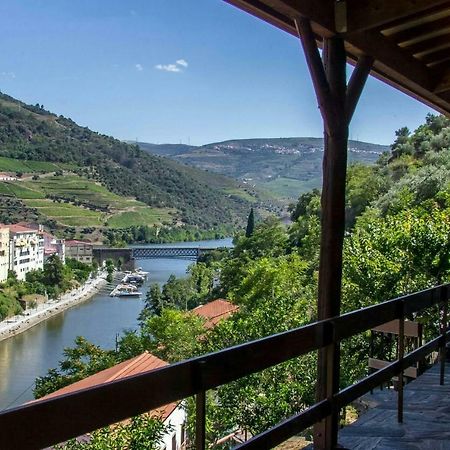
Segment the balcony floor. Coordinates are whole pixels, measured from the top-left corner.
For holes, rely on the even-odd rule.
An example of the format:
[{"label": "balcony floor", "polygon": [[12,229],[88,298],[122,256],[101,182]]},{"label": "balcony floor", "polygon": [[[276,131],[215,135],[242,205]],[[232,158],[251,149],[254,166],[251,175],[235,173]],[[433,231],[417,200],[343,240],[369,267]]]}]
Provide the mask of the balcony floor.
[{"label": "balcony floor", "polygon": [[357,421],[341,430],[339,436],[339,443],[342,447],[353,450],[369,450],[373,449],[382,450],[450,450],[450,364],[446,363],[445,386],[439,386],[439,364],[435,365],[417,379],[405,386],[404,395],[404,424],[397,424],[397,393],[391,389],[375,390],[373,395],[368,394],[364,397],[364,401],[370,403],[370,409],[360,417]]}]

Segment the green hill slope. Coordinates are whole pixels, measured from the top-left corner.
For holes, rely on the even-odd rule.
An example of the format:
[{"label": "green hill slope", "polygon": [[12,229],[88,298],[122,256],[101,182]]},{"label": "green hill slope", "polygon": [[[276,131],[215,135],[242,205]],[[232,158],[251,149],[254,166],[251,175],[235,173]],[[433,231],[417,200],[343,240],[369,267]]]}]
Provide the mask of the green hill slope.
[{"label": "green hill slope", "polygon": [[[160,217],[160,221],[197,228],[203,230],[230,228],[242,224],[251,204],[259,204],[261,200],[257,192],[225,177],[203,172],[157,156],[150,155],[137,147],[89,130],[64,117],[55,115],[38,106],[30,106],[4,94],[0,94],[0,171],[20,172],[25,174],[67,171],[59,179],[54,177],[52,188],[49,178],[38,180],[28,179],[3,186],[0,192],[4,197],[2,201],[2,220],[8,211],[16,211],[21,204],[26,217],[30,218],[40,214],[63,225],[84,226],[126,226],[131,219],[153,224],[151,217]],[[100,188],[117,198],[125,197],[135,204],[115,208],[113,198],[106,200],[108,211],[100,211],[101,195]],[[83,195],[78,191],[63,192],[68,182],[74,187],[79,181],[88,186]],[[50,201],[55,202],[48,196],[61,197],[67,211],[57,211],[56,205],[46,205]],[[89,215],[82,212],[79,220],[69,218],[77,216],[65,213],[74,208],[89,211]],[[69,170],[72,178],[66,179]],[[74,181],[74,176],[84,177]],[[90,199],[83,198],[89,192]]]},{"label": "green hill slope", "polygon": [[[294,137],[292,138],[269,138],[233,140],[210,144],[199,147],[171,144],[158,145],[143,143],[139,143],[141,148],[150,153],[166,156],[189,165],[216,173],[225,174],[250,185],[263,188],[277,196],[296,199],[301,193],[320,186],[321,180],[323,149],[323,138]],[[349,141],[349,162],[375,163],[381,153],[388,151],[390,147],[357,141]]]}]

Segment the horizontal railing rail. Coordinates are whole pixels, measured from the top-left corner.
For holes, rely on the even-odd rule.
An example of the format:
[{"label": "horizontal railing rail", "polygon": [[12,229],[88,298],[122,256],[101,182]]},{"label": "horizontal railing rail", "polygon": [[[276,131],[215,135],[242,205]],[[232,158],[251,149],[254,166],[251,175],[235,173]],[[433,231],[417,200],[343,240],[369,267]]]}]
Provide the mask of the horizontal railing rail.
[{"label": "horizontal railing rail", "polygon": [[[196,395],[198,411],[204,411],[205,392],[209,390],[350,337],[394,319],[402,319],[408,315],[438,304],[448,304],[450,284],[446,284],[355,311],[336,317],[181,362],[148,372],[80,391],[23,405],[0,413],[0,448],[4,450],[13,449],[37,449],[49,446],[176,401]],[[437,348],[442,350],[448,336],[445,312],[443,333],[437,338],[357,383],[318,403],[237,447],[241,449],[269,449],[326,417],[372,389],[396,375]],[[199,424],[204,423],[204,416],[197,419]],[[197,448],[204,448],[204,444],[197,442]],[[200,425],[198,433],[202,435]]]}]

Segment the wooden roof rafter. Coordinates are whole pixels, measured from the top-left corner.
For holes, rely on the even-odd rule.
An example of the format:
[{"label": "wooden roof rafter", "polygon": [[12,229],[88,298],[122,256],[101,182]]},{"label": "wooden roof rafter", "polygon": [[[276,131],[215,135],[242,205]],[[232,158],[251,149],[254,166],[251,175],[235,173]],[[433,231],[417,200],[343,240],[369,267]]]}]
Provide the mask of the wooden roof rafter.
[{"label": "wooden roof rafter", "polygon": [[446,95],[440,94],[448,91],[450,87],[450,0],[369,0],[362,2],[358,0],[323,0],[319,2],[312,0],[224,0],[297,37],[295,21],[298,17],[305,17],[310,20],[312,29],[320,46],[322,38],[329,37],[338,34],[344,38],[348,61],[353,64],[363,55],[369,55],[375,60],[371,74],[444,114],[450,115],[450,103]]}]

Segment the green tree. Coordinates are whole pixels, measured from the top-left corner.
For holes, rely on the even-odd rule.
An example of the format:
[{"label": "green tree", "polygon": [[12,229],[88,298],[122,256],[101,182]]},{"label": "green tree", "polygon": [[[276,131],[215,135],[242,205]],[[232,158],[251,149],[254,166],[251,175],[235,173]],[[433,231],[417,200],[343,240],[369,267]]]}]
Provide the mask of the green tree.
[{"label": "green tree", "polygon": [[86,442],[80,442],[75,439],[71,440],[64,444],[54,447],[58,450],[159,450],[164,435],[171,430],[170,426],[163,423],[161,419],[157,417],[153,417],[148,414],[145,414],[133,417],[129,421],[100,429],[89,434],[89,440]]},{"label": "green tree", "polygon": [[152,283],[147,291],[146,296],[144,303],[144,307],[139,316],[139,320],[142,324],[145,320],[153,315],[160,315],[164,305],[163,300],[161,289],[158,283]]},{"label": "green tree", "polygon": [[145,349],[149,351],[162,359],[171,363],[194,356],[198,351],[200,338],[205,332],[203,325],[204,321],[197,316],[173,309],[164,308],[159,316],[155,316],[148,318],[141,328],[141,337],[143,341]]},{"label": "green tree", "polygon": [[248,238],[252,235],[254,230],[255,224],[254,211],[252,207],[251,209],[248,218],[247,223],[245,236]]}]

